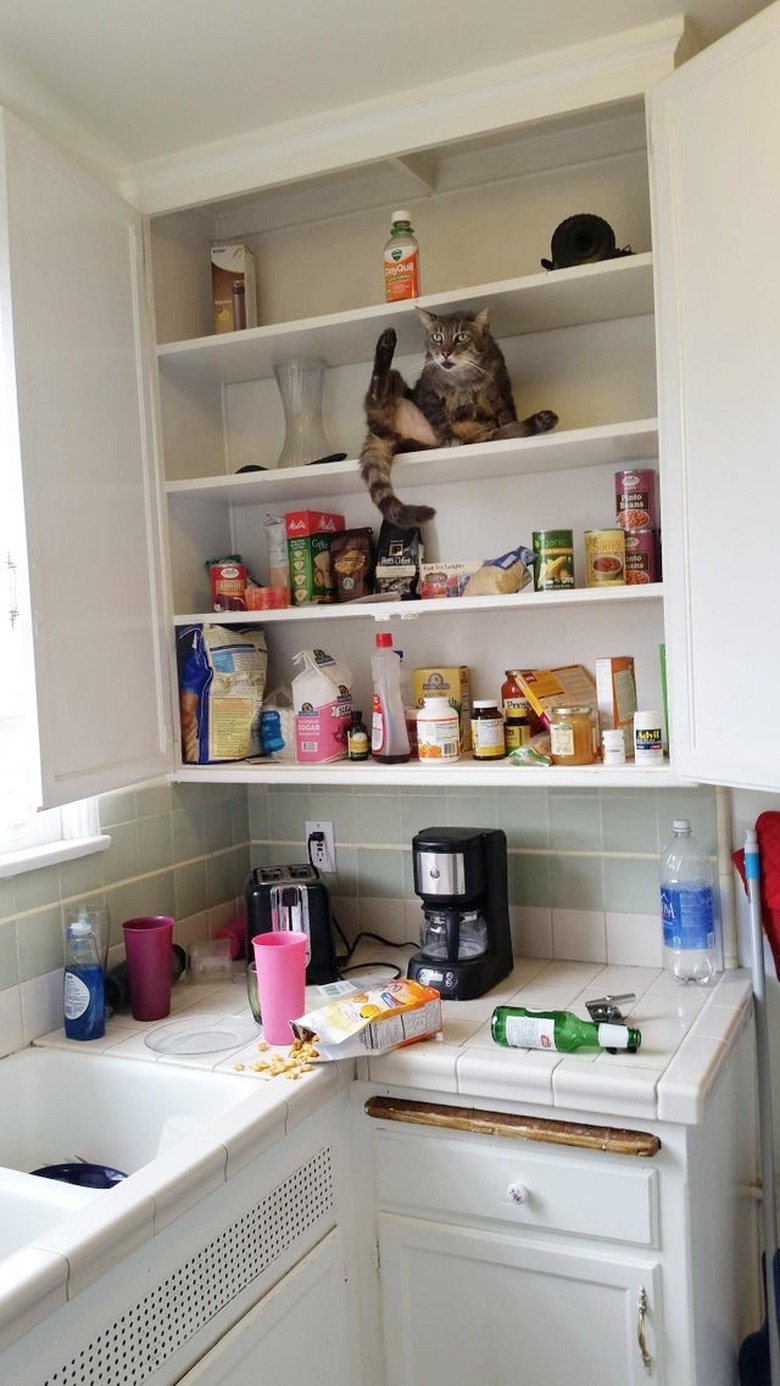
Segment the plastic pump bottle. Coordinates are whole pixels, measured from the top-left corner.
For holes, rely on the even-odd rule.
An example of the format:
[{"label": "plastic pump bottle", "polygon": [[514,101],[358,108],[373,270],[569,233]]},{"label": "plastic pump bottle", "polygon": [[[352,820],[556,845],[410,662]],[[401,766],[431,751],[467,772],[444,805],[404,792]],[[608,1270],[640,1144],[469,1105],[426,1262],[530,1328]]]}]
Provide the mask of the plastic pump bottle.
[{"label": "plastic pump bottle", "polygon": [[67,1039],[90,1040],[102,1037],[105,1032],[104,982],[97,942],[89,922],[79,919],[68,926],[66,937],[66,955],[63,984],[64,1029]]},{"label": "plastic pump bottle", "polygon": [[376,761],[390,764],[405,762],[410,759],[410,748],[401,688],[401,665],[392,644],[392,635],[388,632],[380,632],[375,635],[375,652],[372,659],[373,693],[371,739],[371,754]]},{"label": "plastic pump bottle", "polygon": [[673,820],[673,836],[663,849],[660,867],[660,893],[665,966],[669,974],[680,984],[713,985],[721,971],[720,948],[714,909],[711,867],[706,854],[694,838],[689,820]]}]

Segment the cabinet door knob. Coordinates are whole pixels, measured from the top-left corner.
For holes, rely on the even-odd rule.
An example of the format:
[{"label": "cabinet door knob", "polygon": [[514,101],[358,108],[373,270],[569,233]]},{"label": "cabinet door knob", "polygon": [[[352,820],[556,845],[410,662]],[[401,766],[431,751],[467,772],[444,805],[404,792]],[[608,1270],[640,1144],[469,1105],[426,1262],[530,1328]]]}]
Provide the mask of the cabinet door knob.
[{"label": "cabinet door knob", "polygon": [[514,1182],[509,1185],[507,1190],[509,1197],[515,1204],[522,1205],[528,1201],[529,1195],[528,1187],[520,1183]]}]

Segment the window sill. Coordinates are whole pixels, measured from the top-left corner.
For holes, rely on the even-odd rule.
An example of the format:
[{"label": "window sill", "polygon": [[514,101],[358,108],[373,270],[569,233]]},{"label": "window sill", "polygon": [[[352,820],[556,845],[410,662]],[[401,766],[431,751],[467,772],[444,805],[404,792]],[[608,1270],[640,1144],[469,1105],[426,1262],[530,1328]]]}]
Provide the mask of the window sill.
[{"label": "window sill", "polygon": [[111,837],[105,833],[92,836],[61,840],[0,855],[0,879],[9,877],[81,857],[104,851],[111,845]]}]

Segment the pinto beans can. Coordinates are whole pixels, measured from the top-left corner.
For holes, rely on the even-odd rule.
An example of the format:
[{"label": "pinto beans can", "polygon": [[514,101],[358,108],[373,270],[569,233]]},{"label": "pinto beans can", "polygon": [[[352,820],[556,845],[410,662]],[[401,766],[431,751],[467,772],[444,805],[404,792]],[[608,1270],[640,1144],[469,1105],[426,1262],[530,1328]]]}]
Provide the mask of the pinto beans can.
[{"label": "pinto beans can", "polygon": [[625,549],[626,585],[632,585],[655,583],[661,580],[660,543],[658,531],[653,529],[638,529],[625,532]]},{"label": "pinto beans can", "polygon": [[616,517],[617,524],[627,532],[633,529],[654,529],[658,526],[656,478],[655,470],[638,468],[619,471],[615,473]]},{"label": "pinto beans can", "polygon": [[586,587],[596,587],[626,585],[625,564],[626,535],[624,530],[616,528],[586,531],[584,537]]}]

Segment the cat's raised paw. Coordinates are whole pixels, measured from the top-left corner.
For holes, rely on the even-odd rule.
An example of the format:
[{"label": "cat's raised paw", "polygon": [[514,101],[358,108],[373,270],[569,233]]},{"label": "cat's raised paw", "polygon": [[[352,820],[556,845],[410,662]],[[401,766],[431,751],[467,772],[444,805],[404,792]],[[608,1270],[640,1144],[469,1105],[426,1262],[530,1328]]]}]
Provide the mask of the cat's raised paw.
[{"label": "cat's raised paw", "polygon": [[559,421],[559,416],[551,410],[542,410],[531,416],[528,422],[532,424],[536,433],[543,433],[551,430],[555,428]]}]

